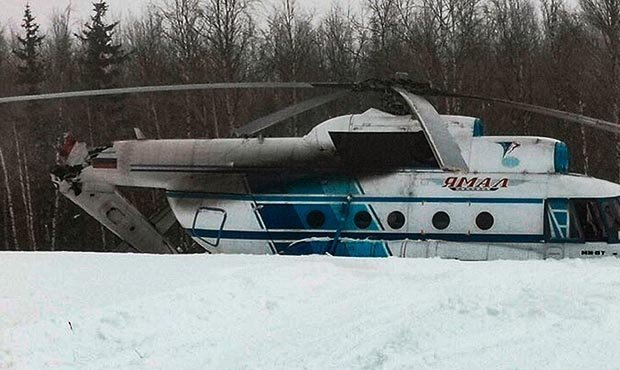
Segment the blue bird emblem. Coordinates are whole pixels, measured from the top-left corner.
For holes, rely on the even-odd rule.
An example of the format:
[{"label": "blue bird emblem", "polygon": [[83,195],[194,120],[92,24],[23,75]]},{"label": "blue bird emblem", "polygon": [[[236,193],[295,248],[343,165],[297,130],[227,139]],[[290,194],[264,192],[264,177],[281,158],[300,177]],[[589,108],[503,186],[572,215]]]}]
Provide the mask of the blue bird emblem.
[{"label": "blue bird emblem", "polygon": [[513,141],[514,142],[501,142],[497,143],[503,148],[503,153],[502,164],[506,167],[512,168],[516,167],[520,164],[520,160],[514,156],[510,156],[515,150],[521,146],[521,144]]}]

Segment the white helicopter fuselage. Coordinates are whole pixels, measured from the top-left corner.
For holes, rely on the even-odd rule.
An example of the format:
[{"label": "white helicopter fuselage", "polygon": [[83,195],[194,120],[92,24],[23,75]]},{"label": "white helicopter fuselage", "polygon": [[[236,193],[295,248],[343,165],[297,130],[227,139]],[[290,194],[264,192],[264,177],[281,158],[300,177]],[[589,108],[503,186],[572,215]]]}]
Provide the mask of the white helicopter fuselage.
[{"label": "white helicopter fuselage", "polygon": [[[325,253],[344,256],[359,256],[442,257],[468,260],[523,259],[617,255],[620,251],[617,227],[614,235],[603,234],[606,222],[603,218],[599,236],[588,235],[587,241],[571,201],[585,199],[595,202],[616,202],[620,189],[617,185],[576,175],[485,174],[481,176],[452,176],[436,171],[405,171],[393,174],[370,177],[357,181],[331,177],[299,184],[286,193],[247,193],[244,178],[232,179],[226,189],[237,188],[237,193],[168,192],[170,204],[182,226],[206,249],[213,253],[247,253],[258,254],[273,253],[296,254]],[[560,213],[574,218],[573,223],[557,220]],[[565,199],[564,207],[553,203]],[[475,185],[462,187],[458,183]],[[595,188],[597,198],[591,194]]]},{"label": "white helicopter fuselage", "polygon": [[[419,125],[409,117],[392,116],[375,110],[363,114],[335,118],[318,126],[303,138],[188,140],[137,140],[120,142],[96,155],[75,180],[59,183],[62,192],[122,238],[134,244],[161,245],[153,251],[166,251],[164,238],[152,238],[157,233],[116,190],[117,186],[165,189],[171,207],[179,223],[197,243],[210,253],[276,254],[326,254],[365,257],[438,257],[474,260],[616,256],[620,251],[620,185],[580,175],[567,174],[568,160],[565,145],[557,140],[537,137],[489,137],[477,135],[477,120],[469,117],[441,116],[470,168],[468,172],[442,170],[432,164],[432,151],[422,145],[424,134]],[[82,185],[78,193],[71,184],[77,181]]]}]

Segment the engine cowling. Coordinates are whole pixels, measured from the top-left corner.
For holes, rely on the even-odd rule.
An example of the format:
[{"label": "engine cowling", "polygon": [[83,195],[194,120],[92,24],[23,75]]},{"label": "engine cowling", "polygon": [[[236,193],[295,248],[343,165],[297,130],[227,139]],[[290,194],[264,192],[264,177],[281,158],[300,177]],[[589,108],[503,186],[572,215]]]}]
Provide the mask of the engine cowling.
[{"label": "engine cowling", "polygon": [[569,169],[569,150],[565,143],[554,139],[539,137],[518,137],[496,136],[489,136],[485,137],[473,137],[469,149],[464,153],[471,172],[519,173],[567,173]]}]

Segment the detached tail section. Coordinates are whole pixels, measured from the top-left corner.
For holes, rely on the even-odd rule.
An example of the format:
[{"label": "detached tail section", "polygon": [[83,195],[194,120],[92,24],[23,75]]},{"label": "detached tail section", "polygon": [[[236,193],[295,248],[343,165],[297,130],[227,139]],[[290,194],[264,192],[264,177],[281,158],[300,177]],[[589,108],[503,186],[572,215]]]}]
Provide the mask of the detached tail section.
[{"label": "detached tail section", "polygon": [[158,229],[137,209],[124,197],[119,193],[115,185],[98,181],[90,181],[82,175],[82,170],[89,166],[114,166],[116,159],[100,157],[101,150],[89,152],[85,143],[81,143],[74,139],[71,135],[67,135],[63,144],[59,151],[59,164],[52,170],[52,179],[60,193],[77,205],[125,242],[131,245],[133,249],[142,253],[167,254],[178,253],[169,243]]}]

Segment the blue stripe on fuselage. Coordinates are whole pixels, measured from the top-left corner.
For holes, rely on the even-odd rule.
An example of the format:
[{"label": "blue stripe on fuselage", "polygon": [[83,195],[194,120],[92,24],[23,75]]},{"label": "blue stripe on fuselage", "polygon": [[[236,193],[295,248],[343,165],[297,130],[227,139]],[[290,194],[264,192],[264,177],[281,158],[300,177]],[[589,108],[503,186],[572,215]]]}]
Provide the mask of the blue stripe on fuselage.
[{"label": "blue stripe on fuselage", "polygon": [[[363,241],[365,239],[378,241],[405,240],[439,240],[457,242],[519,243],[539,243],[544,241],[544,235],[540,234],[467,234],[415,233],[372,231],[343,231],[340,235],[341,238]],[[277,231],[255,231],[223,230],[221,234],[221,239],[258,240],[292,241],[315,238],[333,238],[335,231],[323,230],[299,230]],[[188,233],[193,237],[214,238],[218,236],[219,230],[195,230],[187,229]]]},{"label": "blue stripe on fuselage", "polygon": [[[258,195],[188,192],[169,191],[166,196],[176,199],[207,199],[220,200],[243,201],[270,202],[277,202],[284,203],[288,202],[319,203],[341,203],[347,200],[347,195],[318,194],[314,195],[278,194]],[[358,202],[373,203],[459,203],[505,204],[542,204],[545,200],[537,198],[491,198],[445,197],[408,197],[352,195],[352,203]]]}]

